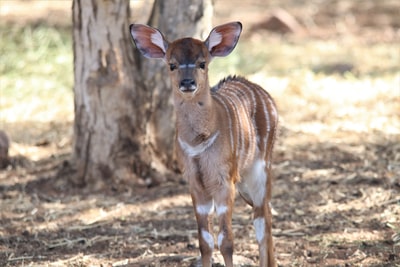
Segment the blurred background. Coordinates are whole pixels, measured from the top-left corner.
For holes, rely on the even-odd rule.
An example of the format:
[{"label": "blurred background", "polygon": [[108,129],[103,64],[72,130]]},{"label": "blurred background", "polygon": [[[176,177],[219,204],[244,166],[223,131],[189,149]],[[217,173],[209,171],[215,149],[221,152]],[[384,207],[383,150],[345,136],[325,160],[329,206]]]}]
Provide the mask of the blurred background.
[{"label": "blurred background", "polygon": [[[284,127],[309,131],[316,133],[323,131],[338,134],[338,129],[359,133],[381,132],[385,134],[399,134],[399,128],[399,30],[400,24],[399,5],[396,0],[374,1],[348,1],[344,0],[330,1],[317,0],[313,1],[269,1],[253,0],[244,2],[234,1],[215,1],[213,25],[236,20],[242,21],[244,28],[238,47],[230,57],[213,61],[210,72],[212,84],[229,74],[241,74],[261,84],[275,96],[279,106]],[[2,1],[0,7],[1,25],[1,74],[0,87],[1,99],[0,128],[6,129],[12,138],[11,155],[25,155],[28,159],[37,160],[48,154],[48,149],[68,147],[71,131],[70,123],[73,119],[73,67],[71,1],[31,1]],[[132,11],[132,22],[145,22],[151,10],[151,1],[131,1]]]},{"label": "blurred background", "polygon": [[[277,257],[282,266],[400,266],[399,250],[400,190],[400,6],[399,0],[274,0],[264,1],[214,0],[213,25],[239,20],[244,26],[240,41],[234,52],[227,58],[214,60],[210,67],[211,84],[230,74],[240,74],[261,85],[274,97],[280,112],[280,134],[276,145],[275,168],[276,183],[274,193],[276,214]],[[82,218],[90,217],[88,225],[100,222],[93,217],[99,216],[107,222],[117,218],[134,226],[140,240],[148,239],[150,247],[158,242],[164,249],[153,249],[153,256],[166,266],[176,266],[174,261],[165,260],[162,253],[168,245],[186,253],[189,264],[196,251],[191,251],[192,238],[182,240],[180,232],[175,231],[177,238],[158,240],[142,222],[128,216],[139,208],[128,208],[116,215],[100,206],[114,207],[118,203],[128,201],[129,196],[111,196],[109,201],[95,195],[96,203],[78,193],[71,199],[61,193],[62,200],[36,198],[43,183],[34,183],[38,179],[53,176],[71,155],[74,117],[73,88],[72,1],[1,0],[0,5],[0,129],[6,133],[9,139],[7,162],[0,172],[1,213],[0,234],[0,249],[6,252],[0,258],[0,265],[13,266],[21,263],[20,259],[43,264],[73,264],[71,266],[89,266],[103,261],[85,256],[89,247],[92,254],[99,255],[104,248],[105,234],[87,234],[92,243],[62,243],[60,232],[44,232],[38,243],[44,250],[32,256],[12,232],[22,234],[26,228],[25,242],[37,240],[33,235],[37,220],[44,220],[43,229],[65,223],[64,219],[57,221],[62,209],[71,209],[70,213]],[[106,257],[106,262],[116,264],[130,257],[125,263],[151,264],[145,248],[137,246],[137,240],[129,240],[125,248],[139,252],[137,256],[121,252],[118,257]],[[132,22],[145,23],[151,11],[152,1],[131,1]],[[143,194],[148,196],[147,206],[153,205],[150,200],[161,201],[168,207],[174,203],[171,199],[159,197],[171,194],[168,183],[164,195],[150,190]],[[254,248],[238,241],[239,251],[254,261]],[[81,253],[77,258],[56,256],[65,248],[73,254]],[[239,239],[248,239],[251,229],[238,230]],[[170,229],[172,225],[153,225],[161,233]],[[60,205],[64,202],[80,206],[75,210],[71,207]],[[31,221],[12,221],[23,215]],[[190,207],[188,196],[182,198],[183,203]],[[80,236],[71,227],[68,234]],[[119,247],[122,241],[117,238],[113,242]],[[151,221],[154,214],[150,212],[146,220]],[[56,191],[46,187],[50,196]],[[57,186],[67,186],[58,180]],[[179,241],[189,245],[179,247]],[[104,239],[91,239],[96,235]],[[43,201],[55,204],[46,206]],[[238,209],[246,215],[248,211]]]}]

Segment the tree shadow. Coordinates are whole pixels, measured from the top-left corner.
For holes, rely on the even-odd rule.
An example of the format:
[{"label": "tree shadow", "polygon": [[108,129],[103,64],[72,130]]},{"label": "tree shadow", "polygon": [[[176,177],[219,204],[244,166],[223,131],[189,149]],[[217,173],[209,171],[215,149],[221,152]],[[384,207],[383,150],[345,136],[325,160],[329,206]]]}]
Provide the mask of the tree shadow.
[{"label": "tree shadow", "polygon": [[[197,241],[197,229],[187,185],[178,181],[169,181],[152,188],[144,187],[120,191],[113,190],[111,185],[107,190],[91,190],[69,183],[68,172],[59,175],[69,157],[67,153],[55,160],[53,155],[36,163],[31,168],[10,170],[2,176],[0,187],[1,228],[2,236],[0,240],[0,266],[10,266],[24,262],[46,265],[50,262],[75,263],[107,263],[126,260],[126,266],[141,266],[151,263],[151,258],[168,266],[184,260],[188,267],[198,254]],[[396,254],[398,249],[390,238],[394,231],[385,225],[390,216],[395,216],[398,205],[396,198],[400,193],[399,181],[388,168],[398,151],[397,137],[383,137],[381,142],[355,142],[351,143],[320,142],[310,139],[308,143],[286,146],[284,152],[277,148],[274,167],[275,177],[272,204],[278,213],[273,220],[278,259],[285,266],[290,266],[281,255],[289,254],[298,262],[322,266],[351,264],[355,260],[373,259],[388,266],[400,260]],[[256,256],[254,233],[251,222],[251,209],[242,208],[246,205],[236,201],[234,219],[237,249],[246,255]],[[83,255],[95,255],[93,259]]]}]

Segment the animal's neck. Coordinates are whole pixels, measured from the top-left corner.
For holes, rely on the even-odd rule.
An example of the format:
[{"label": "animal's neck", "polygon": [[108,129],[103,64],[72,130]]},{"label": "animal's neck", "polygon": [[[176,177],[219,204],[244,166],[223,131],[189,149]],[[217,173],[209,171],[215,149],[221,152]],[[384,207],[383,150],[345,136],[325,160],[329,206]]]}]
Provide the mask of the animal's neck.
[{"label": "animal's neck", "polygon": [[196,145],[205,141],[217,132],[216,125],[216,119],[215,105],[211,96],[209,89],[205,93],[201,94],[200,92],[196,96],[191,99],[185,99],[181,97],[175,97],[175,106],[178,134],[178,138],[192,145]]}]

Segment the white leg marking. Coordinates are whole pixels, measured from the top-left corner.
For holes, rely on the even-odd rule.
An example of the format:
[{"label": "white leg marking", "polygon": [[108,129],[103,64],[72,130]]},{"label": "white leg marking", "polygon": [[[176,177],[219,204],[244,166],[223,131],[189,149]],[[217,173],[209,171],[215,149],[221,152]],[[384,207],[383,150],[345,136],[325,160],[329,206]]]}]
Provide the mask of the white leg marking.
[{"label": "white leg marking", "polygon": [[259,242],[260,244],[264,237],[265,227],[265,219],[260,217],[255,219],[254,219],[253,223],[255,230],[256,240],[257,238],[258,244]]},{"label": "white leg marking", "polygon": [[198,214],[203,215],[208,215],[212,213],[214,209],[214,202],[213,200],[208,203],[203,205],[200,205],[196,206],[196,210]]},{"label": "white leg marking", "polygon": [[226,213],[227,209],[228,209],[227,206],[223,205],[219,205],[221,206],[216,206],[216,210],[217,216],[221,216],[222,214]]},{"label": "white leg marking", "polygon": [[203,238],[212,250],[214,247],[214,239],[213,237],[209,232],[205,230],[201,230],[201,234]]},{"label": "white leg marking", "polygon": [[224,239],[224,235],[223,232],[220,232],[218,236],[218,248],[220,248],[223,240]]},{"label": "white leg marking", "polygon": [[259,159],[254,162],[252,167],[246,175],[245,180],[244,178],[242,183],[241,188],[244,194],[250,196],[255,206],[259,207],[263,204],[266,191],[266,187],[267,175],[265,169],[266,164],[263,159]]}]

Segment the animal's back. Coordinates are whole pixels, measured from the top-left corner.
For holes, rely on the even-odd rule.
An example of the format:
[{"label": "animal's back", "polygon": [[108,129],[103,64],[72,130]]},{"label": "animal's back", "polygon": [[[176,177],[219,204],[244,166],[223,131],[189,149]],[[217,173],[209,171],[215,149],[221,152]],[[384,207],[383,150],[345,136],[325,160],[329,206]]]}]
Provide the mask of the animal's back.
[{"label": "animal's back", "polygon": [[262,88],[258,85],[251,82],[244,78],[235,76],[230,76],[220,81],[217,85],[212,88],[212,95],[214,99],[224,107],[232,134],[230,138],[231,145],[236,153],[238,159],[239,169],[244,169],[257,158],[265,158],[266,152],[272,149],[278,118],[276,107],[274,102],[270,95]]}]

